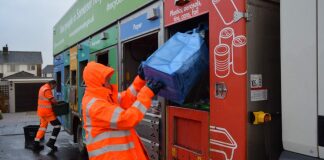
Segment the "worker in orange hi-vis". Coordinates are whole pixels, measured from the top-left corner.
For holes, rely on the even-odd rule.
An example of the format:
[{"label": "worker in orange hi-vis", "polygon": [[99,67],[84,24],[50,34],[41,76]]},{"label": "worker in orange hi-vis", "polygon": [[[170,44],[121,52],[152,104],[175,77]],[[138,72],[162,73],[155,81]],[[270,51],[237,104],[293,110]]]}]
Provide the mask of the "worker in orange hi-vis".
[{"label": "worker in orange hi-vis", "polygon": [[40,118],[40,127],[38,131],[34,140],[34,144],[33,148],[34,150],[38,150],[43,148],[44,147],[40,145],[40,141],[44,136],[49,122],[54,128],[52,134],[52,135],[49,140],[46,144],[46,146],[50,148],[50,150],[54,151],[58,150],[56,146],[54,146],[56,139],[59,133],[61,128],[61,124],[60,122],[53,111],[52,106],[53,104],[57,104],[57,102],[52,93],[52,89],[56,88],[56,82],[55,80],[51,80],[40,88],[38,98],[38,106],[37,113]]},{"label": "worker in orange hi-vis", "polygon": [[98,63],[91,62],[84,68],[83,76],[86,86],[85,94],[82,101],[83,121],[86,134],[86,144],[88,155],[90,160],[147,160],[149,159],[139,138],[134,128],[144,117],[146,111],[150,108],[152,99],[159,91],[164,86],[159,82],[154,83],[151,81],[146,82],[142,66],[139,66],[138,75],[126,91],[119,93],[115,85],[110,84],[110,80],[114,72],[113,68],[108,67]]}]

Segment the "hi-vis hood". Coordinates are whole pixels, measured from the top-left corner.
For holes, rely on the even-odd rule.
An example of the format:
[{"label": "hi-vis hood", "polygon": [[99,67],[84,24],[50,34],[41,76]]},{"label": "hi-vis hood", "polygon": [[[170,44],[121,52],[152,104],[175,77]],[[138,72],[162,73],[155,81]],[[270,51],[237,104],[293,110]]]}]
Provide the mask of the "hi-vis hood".
[{"label": "hi-vis hood", "polygon": [[101,88],[105,82],[105,80],[107,76],[111,77],[113,75],[114,71],[114,69],[95,62],[89,62],[85,68],[83,72],[83,78],[87,87],[92,88]]}]

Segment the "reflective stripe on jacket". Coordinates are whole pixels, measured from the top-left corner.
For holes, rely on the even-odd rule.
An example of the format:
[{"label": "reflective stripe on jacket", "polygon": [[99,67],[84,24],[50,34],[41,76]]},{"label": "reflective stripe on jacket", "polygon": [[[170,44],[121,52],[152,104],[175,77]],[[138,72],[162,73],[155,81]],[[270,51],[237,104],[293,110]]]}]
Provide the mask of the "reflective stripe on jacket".
[{"label": "reflective stripe on jacket", "polygon": [[[54,115],[54,111],[53,113],[51,102],[50,99],[54,97],[53,96],[51,92],[51,88],[49,84],[45,83],[39,90],[38,99],[38,107],[37,112],[39,116],[49,116]],[[49,91],[50,95],[46,97],[45,91],[46,92],[47,92]]]},{"label": "reflective stripe on jacket", "polygon": [[106,76],[111,76],[113,72],[112,68],[104,66],[94,62],[89,62],[84,71],[84,78],[87,87],[82,102],[82,107],[84,127],[86,134],[86,141],[88,153],[90,160],[104,159],[107,160],[148,160],[148,157],[134,128],[143,118],[146,111],[151,105],[151,100],[154,94],[148,87],[144,86],[146,82],[137,77],[136,77],[132,85],[125,91],[119,94],[115,85],[112,90],[102,87],[102,85]]}]

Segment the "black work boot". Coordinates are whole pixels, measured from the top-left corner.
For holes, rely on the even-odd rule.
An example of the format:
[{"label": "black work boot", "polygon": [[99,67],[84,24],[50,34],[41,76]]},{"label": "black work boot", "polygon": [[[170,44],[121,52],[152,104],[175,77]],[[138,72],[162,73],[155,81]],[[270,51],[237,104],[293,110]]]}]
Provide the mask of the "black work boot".
[{"label": "black work boot", "polygon": [[48,147],[53,151],[57,151],[58,150],[57,145],[56,147],[52,141],[48,141],[46,144],[47,148]]},{"label": "black work boot", "polygon": [[40,142],[38,141],[34,141],[32,150],[34,151],[38,151],[44,149],[44,146],[40,145]]}]

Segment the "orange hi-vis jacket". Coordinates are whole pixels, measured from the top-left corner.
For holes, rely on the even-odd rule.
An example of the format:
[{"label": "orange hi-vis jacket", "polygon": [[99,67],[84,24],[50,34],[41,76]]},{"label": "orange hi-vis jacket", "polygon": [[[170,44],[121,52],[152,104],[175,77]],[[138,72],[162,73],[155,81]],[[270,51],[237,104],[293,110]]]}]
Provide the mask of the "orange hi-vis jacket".
[{"label": "orange hi-vis jacket", "polygon": [[86,141],[87,149],[90,160],[149,160],[143,146],[134,128],[144,117],[146,111],[151,105],[151,99],[153,98],[154,94],[149,88],[145,86],[145,81],[142,80],[137,76],[131,86],[125,91],[118,94],[117,86],[113,86],[111,90],[103,87],[103,85],[107,76],[111,77],[114,71],[112,68],[93,62],[87,64],[83,73],[85,82],[87,87],[82,102],[82,107],[84,128],[86,132]]},{"label": "orange hi-vis jacket", "polygon": [[54,114],[53,109],[52,111],[52,106],[51,101],[50,101],[53,97],[50,85],[46,83],[40,88],[38,98],[38,105],[37,114],[42,117],[47,116],[53,116]]}]

